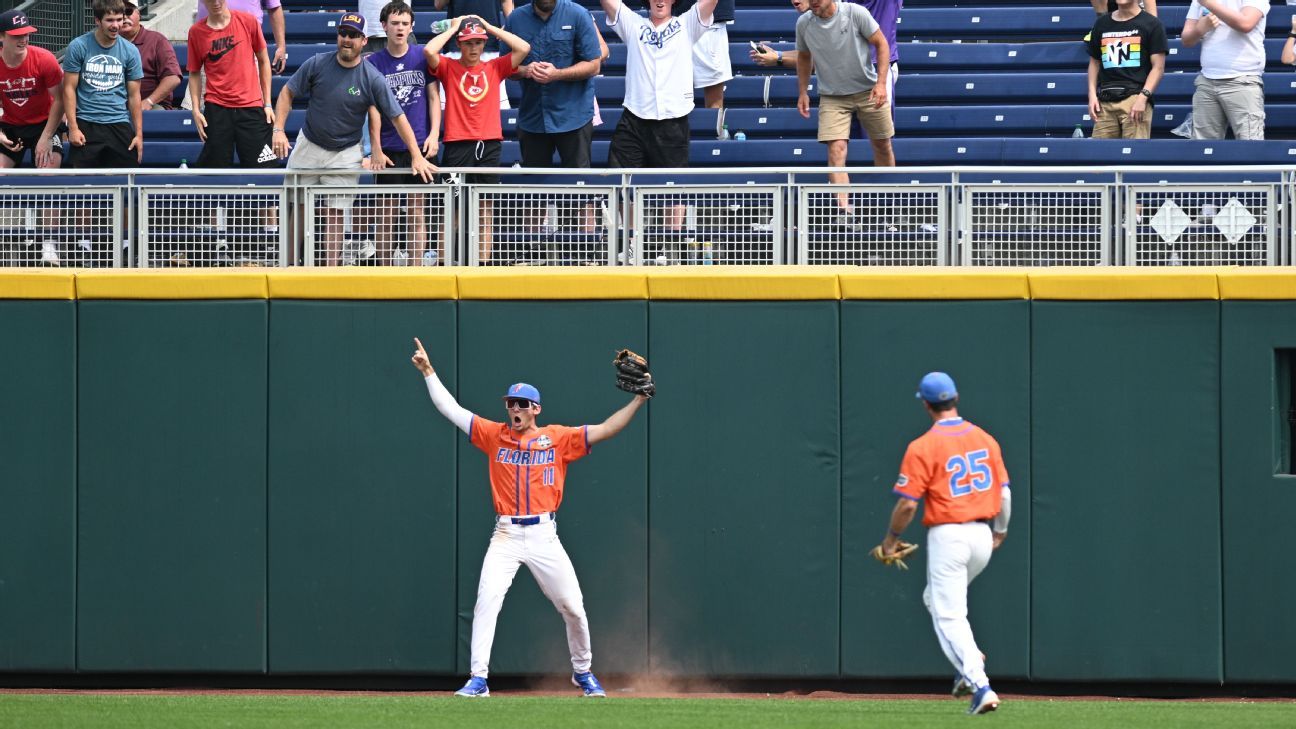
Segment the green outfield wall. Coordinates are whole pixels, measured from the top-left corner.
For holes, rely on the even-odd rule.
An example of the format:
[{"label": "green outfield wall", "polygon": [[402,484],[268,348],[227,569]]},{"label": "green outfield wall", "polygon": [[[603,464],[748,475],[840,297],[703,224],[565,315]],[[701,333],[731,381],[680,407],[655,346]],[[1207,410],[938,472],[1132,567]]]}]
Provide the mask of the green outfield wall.
[{"label": "green outfield wall", "polygon": [[[1287,610],[1296,592],[1285,577],[1296,496],[1292,412],[1296,410],[1296,270],[870,271],[845,267],[712,270],[502,271],[0,271],[0,574],[0,671],[11,674],[216,673],[243,675],[461,675],[467,670],[476,581],[493,524],[485,457],[435,411],[409,358],[418,335],[447,387],[475,414],[499,420],[506,386],[527,380],[543,391],[543,422],[598,423],[627,401],[609,367],[615,349],[626,346],[648,355],[661,392],[622,433],[570,468],[559,531],[580,577],[593,636],[596,672],[707,678],[944,678],[950,674],[923,606],[924,549],[905,572],[884,569],[867,555],[884,534],[895,498],[890,492],[905,445],[930,425],[912,392],[925,371],[948,370],[961,386],[961,413],[999,438],[1011,478],[1015,509],[1009,537],[970,592],[970,616],[992,677],[1053,681],[1296,682],[1296,669],[1276,647],[1296,642]],[[562,620],[522,568],[501,614],[491,663],[494,674],[560,674],[569,668]]]}]

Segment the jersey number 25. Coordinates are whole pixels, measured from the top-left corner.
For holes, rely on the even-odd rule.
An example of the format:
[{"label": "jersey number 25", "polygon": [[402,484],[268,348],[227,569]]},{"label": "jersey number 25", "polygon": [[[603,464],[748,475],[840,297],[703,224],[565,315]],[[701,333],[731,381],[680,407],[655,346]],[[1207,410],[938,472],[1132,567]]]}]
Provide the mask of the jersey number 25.
[{"label": "jersey number 25", "polygon": [[953,456],[948,459],[945,466],[949,477],[949,488],[952,497],[960,497],[969,494],[974,490],[979,491],[987,491],[991,485],[991,472],[987,461],[989,454],[987,448]]}]

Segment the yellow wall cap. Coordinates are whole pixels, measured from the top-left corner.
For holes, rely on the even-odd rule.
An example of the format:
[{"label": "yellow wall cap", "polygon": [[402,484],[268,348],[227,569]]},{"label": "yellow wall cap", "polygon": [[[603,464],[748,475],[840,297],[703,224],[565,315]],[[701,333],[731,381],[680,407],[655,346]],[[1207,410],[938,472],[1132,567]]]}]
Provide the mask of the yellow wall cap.
[{"label": "yellow wall cap", "polygon": [[648,269],[648,289],[650,299],[658,300],[836,300],[842,296],[836,268],[817,266],[752,266],[748,267],[698,266],[694,267],[664,267]]},{"label": "yellow wall cap", "polygon": [[1210,300],[1219,298],[1218,276],[1214,269],[1190,269],[1109,268],[1055,268],[1031,270],[1028,275],[1031,297],[1036,300]]},{"label": "yellow wall cap", "polygon": [[1296,300],[1296,267],[1281,267],[1279,268],[1242,268],[1222,269],[1218,275],[1220,298],[1228,300]]},{"label": "yellow wall cap", "polygon": [[646,299],[648,295],[647,275],[642,268],[605,268],[601,267],[549,268],[519,267],[506,269],[492,268],[461,268],[458,274],[459,295],[460,299],[493,300],[593,300]]},{"label": "yellow wall cap", "polygon": [[842,299],[875,300],[931,300],[1026,299],[1030,297],[1030,287],[1026,269],[922,268],[896,268],[863,269],[853,268],[841,272],[839,277]]},{"label": "yellow wall cap", "polygon": [[166,269],[116,269],[112,270],[81,270],[76,273],[77,298],[82,299],[145,299],[149,300],[244,299],[264,299],[268,297],[267,271],[258,269],[213,270],[191,269],[184,270]]},{"label": "yellow wall cap", "polygon": [[436,267],[422,268],[368,268],[345,267],[341,268],[296,268],[276,270],[268,273],[268,296],[273,299],[363,300],[454,300],[457,295],[457,278],[453,269]]},{"label": "yellow wall cap", "polygon": [[29,269],[31,270],[10,270],[0,269],[0,299],[45,299],[72,300],[76,298],[75,274],[71,271]]}]

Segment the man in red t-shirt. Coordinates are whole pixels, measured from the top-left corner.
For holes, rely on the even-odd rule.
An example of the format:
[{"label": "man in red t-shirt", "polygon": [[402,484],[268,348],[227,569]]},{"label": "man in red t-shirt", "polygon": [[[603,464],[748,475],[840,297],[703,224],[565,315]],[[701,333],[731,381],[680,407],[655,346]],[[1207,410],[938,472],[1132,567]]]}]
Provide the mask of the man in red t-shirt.
[{"label": "man in red t-shirt", "polygon": [[[0,168],[13,168],[21,164],[28,150],[32,150],[33,164],[39,168],[49,169],[61,167],[63,146],[56,132],[63,116],[63,104],[60,90],[63,72],[52,52],[29,44],[29,36],[38,30],[20,10],[11,10],[0,14],[0,158]],[[41,263],[57,267],[59,263],[56,240],[46,239],[41,246]],[[50,235],[56,228],[59,212],[55,209],[45,209],[42,213],[44,231]],[[34,229],[28,233],[35,236]]]},{"label": "man in red t-shirt", "polygon": [[[452,19],[450,28],[432,39],[424,49],[429,69],[442,84],[445,103],[441,166],[460,167],[499,167],[503,135],[500,111],[500,91],[505,80],[520,66],[532,49],[528,42],[475,16],[462,16]],[[492,209],[489,201],[483,199],[481,203],[478,258],[481,263],[489,261],[492,239]],[[481,58],[488,32],[511,49],[511,53],[485,62]],[[455,36],[462,54],[460,60],[441,54],[445,44]],[[498,183],[499,175],[472,174],[465,176],[468,183]]]},{"label": "man in red t-shirt", "polygon": [[[225,0],[203,0],[209,17],[193,24],[188,33],[188,54],[189,88],[193,119],[199,135],[205,143],[197,162],[198,167],[231,167],[236,149],[241,167],[272,167],[279,163],[271,145],[274,113],[271,97],[271,64],[263,34],[255,18],[250,14],[229,9]],[[205,69],[207,78],[205,93],[201,89],[199,71]]]}]

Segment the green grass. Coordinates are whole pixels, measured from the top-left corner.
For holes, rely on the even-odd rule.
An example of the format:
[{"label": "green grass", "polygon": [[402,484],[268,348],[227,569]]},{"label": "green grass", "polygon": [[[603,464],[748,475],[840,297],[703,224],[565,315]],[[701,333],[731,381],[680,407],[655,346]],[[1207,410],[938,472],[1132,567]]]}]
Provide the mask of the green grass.
[{"label": "green grass", "polygon": [[198,727],[397,729],[403,727],[453,727],[457,729],[618,729],[671,729],[732,727],[751,729],[798,727],[897,727],[901,729],[966,726],[968,721],[992,723],[996,727],[1062,728],[1201,727],[1259,727],[1296,726],[1296,702],[1085,701],[1036,699],[1009,700],[994,714],[972,718],[964,716],[965,702],[952,700],[666,699],[613,698],[608,700],[498,696],[477,700],[440,696],[390,694],[321,696],[283,695],[247,695],[13,694],[0,696],[0,727],[163,729]]}]

